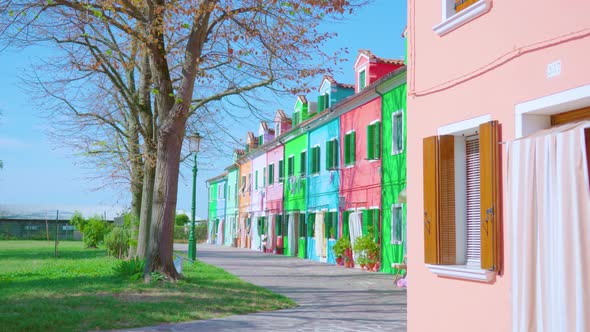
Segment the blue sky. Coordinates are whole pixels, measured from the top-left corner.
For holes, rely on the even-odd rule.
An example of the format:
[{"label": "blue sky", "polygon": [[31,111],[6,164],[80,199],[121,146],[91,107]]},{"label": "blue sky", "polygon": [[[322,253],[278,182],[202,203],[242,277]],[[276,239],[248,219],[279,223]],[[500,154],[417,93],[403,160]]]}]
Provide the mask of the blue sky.
[{"label": "blue sky", "polygon": [[[90,180],[88,171],[81,167],[80,162],[71,152],[50,141],[47,135],[48,127],[46,115],[31,98],[28,92],[23,88],[20,77],[43,56],[50,54],[51,49],[36,47],[23,50],[7,50],[0,53],[0,109],[2,113],[0,120],[0,160],[4,160],[4,169],[0,171],[0,204],[24,204],[64,206],[81,205],[129,205],[128,194],[121,188],[101,188],[103,183]],[[404,41],[401,34],[406,24],[406,1],[376,0],[343,22],[327,23],[321,28],[328,31],[337,31],[339,35],[327,44],[326,50],[334,50],[341,47],[347,47],[350,51],[347,58],[348,62],[342,64],[342,71],[335,75],[336,81],[353,83],[352,65],[359,49],[368,49],[378,56],[388,58],[402,58],[404,54]],[[199,173],[197,187],[197,216],[206,217],[206,195],[205,180],[223,171],[231,159],[230,156],[221,156],[218,167],[204,167]],[[181,170],[177,209],[190,211],[191,201],[191,169],[185,166]],[[280,99],[275,105],[267,105],[272,109],[282,108],[290,114],[296,97]],[[249,128],[239,127],[229,121],[228,127],[242,138],[248,130],[257,131],[256,124]]]}]

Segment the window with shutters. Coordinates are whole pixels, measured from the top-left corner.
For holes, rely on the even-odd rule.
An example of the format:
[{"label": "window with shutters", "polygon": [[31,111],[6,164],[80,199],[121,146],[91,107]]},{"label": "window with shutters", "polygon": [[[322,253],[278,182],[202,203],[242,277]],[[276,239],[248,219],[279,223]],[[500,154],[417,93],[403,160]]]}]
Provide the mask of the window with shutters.
[{"label": "window with shutters", "polygon": [[334,138],[326,142],[326,170],[334,170],[338,168],[338,142],[336,138]]},{"label": "window with shutters", "polygon": [[324,218],[325,223],[326,225],[325,229],[326,233],[326,238],[332,239],[336,239],[338,232],[338,214],[335,210],[331,212],[326,212]]},{"label": "window with shutters", "polygon": [[404,149],[404,143],[403,114],[402,110],[392,113],[392,154],[397,154],[402,153]]},{"label": "window with shutters", "polygon": [[294,176],[294,156],[290,156],[288,159],[287,172],[287,176],[290,177]]},{"label": "window with shutters", "polygon": [[258,170],[256,170],[255,173],[255,185],[254,189],[257,190],[258,188]]},{"label": "window with shutters", "polygon": [[269,186],[273,185],[274,181],[274,164],[270,164],[268,167],[268,184]]},{"label": "window with shutters", "polygon": [[278,178],[278,182],[281,183],[283,182],[284,178],[284,160],[280,159],[278,163],[278,173],[279,171]]},{"label": "window with shutters", "polygon": [[[491,281],[494,272],[501,271],[500,250],[501,236],[500,232],[501,216],[499,146],[499,133],[497,121],[484,122],[475,126],[471,119],[460,123],[450,125],[438,131],[442,135],[425,138],[423,143],[424,217],[424,233],[425,261],[429,266],[430,270],[437,274],[481,281]],[[473,126],[456,131],[460,126]],[[445,132],[446,128],[452,128],[455,132]]]},{"label": "window with shutters", "polygon": [[437,34],[442,35],[451,31],[466,23],[471,21],[475,18],[488,12],[491,7],[491,1],[487,0],[441,0],[442,4],[442,22],[433,27],[433,29]]},{"label": "window with shutters", "polygon": [[240,191],[242,194],[242,196],[245,192],[246,188],[246,176],[241,176],[241,182]]},{"label": "window with shutters", "polygon": [[322,112],[324,110],[329,108],[330,96],[328,93],[324,93],[324,94],[319,95],[317,101],[317,110],[318,112]]},{"label": "window with shutters", "polygon": [[252,189],[252,174],[248,174],[247,186],[247,190],[249,193]]},{"label": "window with shutters", "polygon": [[300,176],[305,176],[307,172],[306,173],[307,168],[306,151],[302,151],[300,155]]},{"label": "window with shutters", "polygon": [[375,242],[378,243],[380,242],[380,231],[381,227],[380,218],[380,210],[375,208],[362,211],[362,231],[364,236],[368,234],[373,236]]},{"label": "window with shutters", "polygon": [[258,146],[262,146],[264,142],[264,135],[260,135],[258,138]]},{"label": "window with shutters", "polygon": [[367,127],[367,160],[375,160],[380,159],[381,153],[381,129],[380,122],[374,122]]},{"label": "window with shutters", "polygon": [[318,174],[320,171],[320,146],[319,145],[315,146],[311,149],[311,157],[310,170],[311,174]]},{"label": "window with shutters", "polygon": [[356,132],[352,131],[348,133],[345,136],[344,156],[345,166],[350,166],[355,164],[356,158]]},{"label": "window with shutters", "polygon": [[266,171],[266,167],[263,167],[262,174],[262,186],[263,188],[266,187],[266,178],[267,174]]},{"label": "window with shutters", "polygon": [[391,244],[395,244],[397,245],[402,244],[402,240],[403,234],[402,236],[403,222],[403,204],[393,204],[392,207],[391,235],[390,242]]},{"label": "window with shutters", "polygon": [[361,70],[358,75],[359,75],[358,77],[359,91],[363,90],[366,86],[366,70]]}]

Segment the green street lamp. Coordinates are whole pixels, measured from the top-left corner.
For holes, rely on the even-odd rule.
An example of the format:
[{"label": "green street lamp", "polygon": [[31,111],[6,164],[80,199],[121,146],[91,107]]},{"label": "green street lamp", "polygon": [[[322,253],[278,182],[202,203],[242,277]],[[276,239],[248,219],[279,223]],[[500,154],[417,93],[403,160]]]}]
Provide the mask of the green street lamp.
[{"label": "green street lamp", "polygon": [[191,228],[189,234],[189,239],[188,258],[194,261],[196,258],[196,253],[197,248],[196,246],[195,231],[195,227],[196,191],[197,164],[197,155],[199,151],[201,138],[202,138],[197,131],[196,133],[188,137],[189,143],[189,151],[194,154],[193,178],[192,199],[192,223]]}]

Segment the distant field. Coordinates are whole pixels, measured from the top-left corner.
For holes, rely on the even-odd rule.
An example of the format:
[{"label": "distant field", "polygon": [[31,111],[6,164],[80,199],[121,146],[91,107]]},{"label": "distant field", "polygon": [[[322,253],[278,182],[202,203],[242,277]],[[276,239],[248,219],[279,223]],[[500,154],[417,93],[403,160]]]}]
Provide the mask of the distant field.
[{"label": "distant field", "polygon": [[293,302],[285,297],[245,282],[221,269],[199,262],[193,264],[187,263],[184,267],[184,279],[174,284],[158,282],[146,284],[142,281],[133,281],[114,275],[113,268],[117,260],[107,256],[104,249],[84,249],[82,242],[61,242],[59,246],[60,258],[54,258],[54,243],[45,241],[0,241],[0,331],[73,331],[123,328],[155,325],[159,323],[206,319],[230,315],[273,310],[295,306]]}]

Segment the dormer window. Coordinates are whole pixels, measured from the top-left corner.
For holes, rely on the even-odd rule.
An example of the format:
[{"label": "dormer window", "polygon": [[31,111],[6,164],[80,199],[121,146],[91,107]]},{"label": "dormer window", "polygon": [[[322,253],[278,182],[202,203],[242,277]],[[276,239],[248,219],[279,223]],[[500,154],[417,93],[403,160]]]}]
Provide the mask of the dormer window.
[{"label": "dormer window", "polygon": [[322,112],[324,110],[329,108],[330,107],[329,102],[330,104],[330,95],[327,93],[325,93],[318,96],[318,103],[317,101],[318,112]]},{"label": "dormer window", "polygon": [[359,88],[358,90],[360,91],[366,87],[366,69],[365,71],[364,69],[359,72],[358,82]]},{"label": "dormer window", "polygon": [[442,22],[432,28],[439,35],[443,35],[453,30],[487,12],[491,7],[491,0],[440,0],[442,3]]}]

